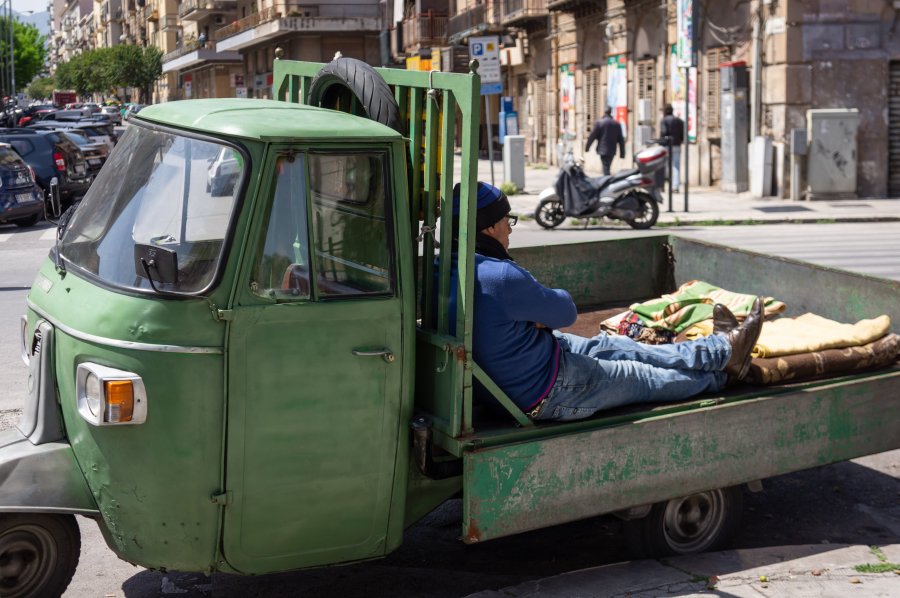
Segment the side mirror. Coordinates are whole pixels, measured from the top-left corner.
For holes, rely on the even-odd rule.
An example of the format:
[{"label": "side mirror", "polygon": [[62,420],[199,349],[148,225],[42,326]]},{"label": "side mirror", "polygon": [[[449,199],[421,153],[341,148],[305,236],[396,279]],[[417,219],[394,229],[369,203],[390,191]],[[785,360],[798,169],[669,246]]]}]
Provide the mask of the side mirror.
[{"label": "side mirror", "polygon": [[59,191],[59,183],[57,177],[53,177],[50,182],[49,192],[49,200],[51,213],[54,218],[59,218],[61,211],[61,203]]}]

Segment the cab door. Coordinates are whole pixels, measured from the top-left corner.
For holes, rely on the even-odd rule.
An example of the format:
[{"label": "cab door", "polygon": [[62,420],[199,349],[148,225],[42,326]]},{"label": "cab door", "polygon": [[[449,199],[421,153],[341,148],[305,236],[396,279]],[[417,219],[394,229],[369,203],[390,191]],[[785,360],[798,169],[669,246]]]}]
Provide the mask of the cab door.
[{"label": "cab door", "polygon": [[321,151],[276,146],[265,165],[271,183],[248,247],[228,338],[227,505],[224,512],[223,549],[229,564],[241,572],[260,573],[374,557],[385,552],[402,405],[405,353],[403,312],[398,283],[396,247],[387,150]]}]

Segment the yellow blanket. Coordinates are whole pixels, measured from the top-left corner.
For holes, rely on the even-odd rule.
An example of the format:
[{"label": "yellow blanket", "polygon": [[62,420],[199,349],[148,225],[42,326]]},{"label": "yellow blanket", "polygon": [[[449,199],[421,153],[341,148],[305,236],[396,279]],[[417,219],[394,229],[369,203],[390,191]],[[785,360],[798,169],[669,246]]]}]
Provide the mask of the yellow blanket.
[{"label": "yellow blanket", "polygon": [[[890,328],[890,318],[886,315],[860,321],[855,324],[844,324],[810,313],[794,318],[782,318],[765,322],[752,355],[765,358],[862,345],[872,342],[884,336]],[[712,320],[706,320],[693,326],[679,335],[679,340],[706,336],[712,333]]]}]

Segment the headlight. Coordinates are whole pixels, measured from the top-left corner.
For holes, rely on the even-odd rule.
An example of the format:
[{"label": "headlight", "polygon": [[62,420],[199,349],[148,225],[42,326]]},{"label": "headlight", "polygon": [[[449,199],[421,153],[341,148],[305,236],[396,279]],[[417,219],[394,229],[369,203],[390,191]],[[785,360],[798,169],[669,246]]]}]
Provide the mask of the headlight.
[{"label": "headlight", "polygon": [[147,395],[142,379],[137,374],[92,363],[83,363],[78,365],[76,381],[77,407],[80,415],[94,426],[133,424],[145,423],[147,414]]}]

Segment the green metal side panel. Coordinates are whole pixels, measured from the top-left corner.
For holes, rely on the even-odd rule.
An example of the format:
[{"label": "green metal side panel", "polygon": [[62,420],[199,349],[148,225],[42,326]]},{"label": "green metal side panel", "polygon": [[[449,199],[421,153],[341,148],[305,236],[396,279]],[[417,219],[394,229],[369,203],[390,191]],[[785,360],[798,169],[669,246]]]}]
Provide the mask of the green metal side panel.
[{"label": "green metal side panel", "polygon": [[885,314],[890,316],[896,327],[900,322],[900,281],[888,280],[785,258],[776,257],[673,236],[670,238],[675,257],[674,270],[675,281],[679,285],[691,279],[703,279],[730,290],[769,295],[787,303],[786,315],[795,316],[810,312],[842,322],[852,322]]},{"label": "green metal side panel", "polygon": [[670,271],[667,249],[668,236],[657,236],[609,241],[520,248],[511,251],[512,256],[546,286],[568,289],[577,305],[582,306],[614,302],[625,303],[635,300],[642,300],[671,290]]},{"label": "green metal side panel", "polygon": [[464,505],[463,540],[473,543],[694,493],[741,483],[900,447],[900,371],[894,369],[886,373],[829,384],[821,383],[778,396],[753,399],[671,415],[655,417],[603,429],[467,452],[464,458]]}]

